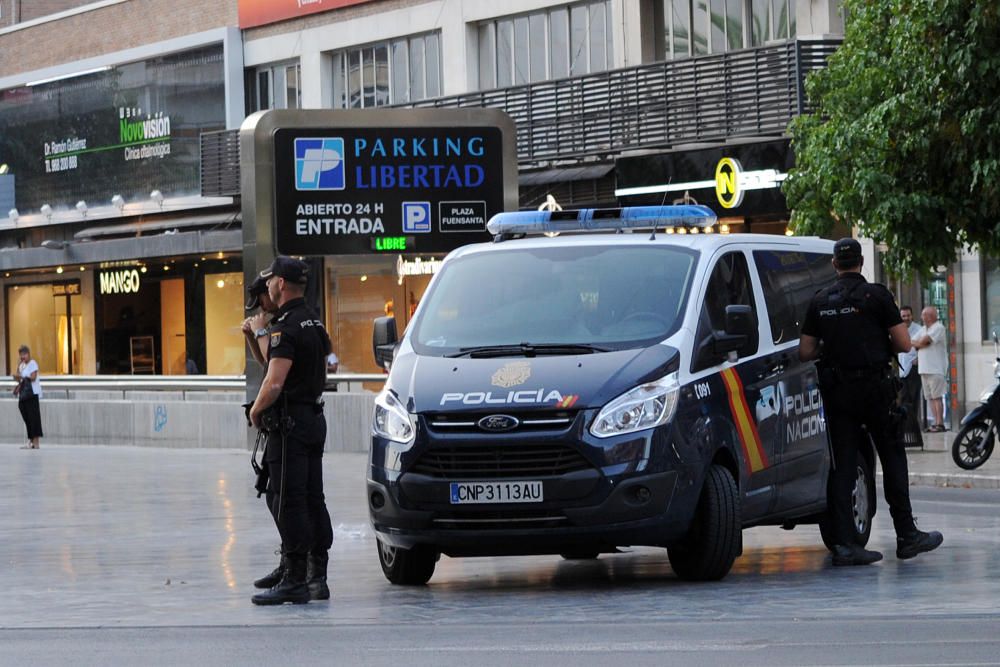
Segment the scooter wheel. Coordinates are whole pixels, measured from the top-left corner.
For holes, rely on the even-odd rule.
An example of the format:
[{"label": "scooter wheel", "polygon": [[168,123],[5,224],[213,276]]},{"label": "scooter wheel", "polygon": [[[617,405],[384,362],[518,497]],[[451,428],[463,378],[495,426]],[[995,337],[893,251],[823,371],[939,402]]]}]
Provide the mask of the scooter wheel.
[{"label": "scooter wheel", "polygon": [[952,456],[955,463],[961,468],[967,470],[973,470],[984,464],[992,454],[995,443],[995,436],[992,423],[988,420],[979,420],[965,425],[958,433],[952,445]]}]

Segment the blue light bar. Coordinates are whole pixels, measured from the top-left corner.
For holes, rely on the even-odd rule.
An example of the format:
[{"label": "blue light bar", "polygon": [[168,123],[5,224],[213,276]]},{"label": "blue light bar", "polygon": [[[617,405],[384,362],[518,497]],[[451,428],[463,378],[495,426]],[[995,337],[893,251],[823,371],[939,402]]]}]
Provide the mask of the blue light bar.
[{"label": "blue light bar", "polygon": [[587,209],[556,211],[524,211],[499,213],[493,216],[486,225],[489,234],[498,235],[584,231],[611,231],[627,229],[652,229],[660,227],[707,227],[716,223],[717,216],[709,207],[698,205],[664,205],[627,207],[612,209]]}]

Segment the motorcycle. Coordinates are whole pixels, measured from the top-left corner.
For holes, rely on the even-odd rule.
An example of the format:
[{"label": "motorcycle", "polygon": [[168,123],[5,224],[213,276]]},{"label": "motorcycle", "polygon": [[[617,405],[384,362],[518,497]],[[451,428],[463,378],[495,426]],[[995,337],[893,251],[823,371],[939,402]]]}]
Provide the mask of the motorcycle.
[{"label": "motorcycle", "polygon": [[992,454],[996,442],[998,426],[1000,422],[1000,350],[997,332],[993,331],[993,337],[995,356],[993,385],[980,396],[980,404],[966,415],[961,422],[961,427],[952,445],[952,457],[957,465],[966,470],[973,470],[984,464]]}]

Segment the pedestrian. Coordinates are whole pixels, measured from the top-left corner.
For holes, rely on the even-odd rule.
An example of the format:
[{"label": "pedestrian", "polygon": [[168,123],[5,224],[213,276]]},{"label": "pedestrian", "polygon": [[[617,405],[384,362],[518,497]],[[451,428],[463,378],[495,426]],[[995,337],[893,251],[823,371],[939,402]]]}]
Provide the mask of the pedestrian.
[{"label": "pedestrian", "polygon": [[943,398],[946,392],[946,373],[947,369],[946,336],[943,324],[939,321],[937,309],[933,307],[925,307],[921,313],[923,325],[912,344],[917,350],[917,364],[924,397],[928,404],[934,422],[926,431],[931,432],[944,432],[946,429],[943,416]]},{"label": "pedestrian", "polygon": [[266,357],[268,345],[269,327],[278,309],[269,296],[266,281],[263,277],[257,276],[248,288],[248,300],[245,306],[246,311],[261,310],[246,318],[243,322],[241,328],[253,357],[262,367],[267,365]]},{"label": "pedestrian", "polygon": [[199,371],[196,363],[190,356],[186,355],[185,369],[187,375],[195,375],[199,373]]},{"label": "pedestrian", "polygon": [[882,464],[884,491],[897,537],[896,558],[907,559],[938,547],[944,539],[939,532],[923,532],[917,529],[910,504],[906,455],[895,421],[890,415],[895,399],[894,379],[890,365],[892,352],[906,352],[911,346],[909,335],[891,293],[882,285],[867,282],[860,272],[863,262],[860,244],[855,239],[845,238],[835,243],[833,261],[838,277],[834,284],[817,292],[810,302],[801,329],[799,357],[803,362],[818,358],[819,381],[833,457],[828,499],[837,541],[833,549],[833,565],[838,566],[866,565],[882,559],[882,553],[864,549],[854,541],[852,493],[856,482],[857,456],[870,435]]},{"label": "pedestrian", "polygon": [[329,547],[332,543],[332,529],[323,491],[322,459],[326,436],[326,426],[321,398],[326,378],[325,356],[330,353],[330,340],[318,314],[305,302],[304,294],[308,276],[308,264],[280,255],[261,275],[265,280],[270,298],[279,308],[270,329],[265,376],[249,414],[252,425],[268,429],[265,458],[270,470],[269,483],[277,497],[270,508],[282,541],[281,579],[272,588],[251,598],[255,604],[305,603],[313,599],[329,599],[329,591],[326,580]]},{"label": "pedestrian", "polygon": [[899,391],[898,402],[905,412],[904,425],[904,437],[909,445],[922,446],[921,429],[919,416],[920,410],[921,381],[917,365],[917,349],[912,346],[912,342],[922,327],[913,321],[913,310],[909,305],[905,305],[900,308],[900,317],[907,330],[911,340],[911,347],[907,352],[901,352],[897,356],[901,386]]},{"label": "pedestrian", "polygon": [[42,393],[41,383],[38,376],[39,372],[39,367],[36,361],[32,359],[29,347],[23,344],[18,348],[19,362],[17,370],[13,376],[16,384],[12,392],[18,397],[18,407],[26,427],[28,442],[22,449],[39,449],[40,445],[39,440],[43,436],[39,403]]}]

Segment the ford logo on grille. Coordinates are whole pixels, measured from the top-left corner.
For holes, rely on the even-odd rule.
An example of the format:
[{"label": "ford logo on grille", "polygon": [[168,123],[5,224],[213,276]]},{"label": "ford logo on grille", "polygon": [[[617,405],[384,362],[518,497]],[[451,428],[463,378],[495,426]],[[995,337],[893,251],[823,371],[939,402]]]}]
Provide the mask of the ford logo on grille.
[{"label": "ford logo on grille", "polygon": [[478,422],[478,426],[483,430],[495,432],[501,432],[513,430],[519,426],[520,420],[515,417],[507,415],[491,415],[481,418]]}]

